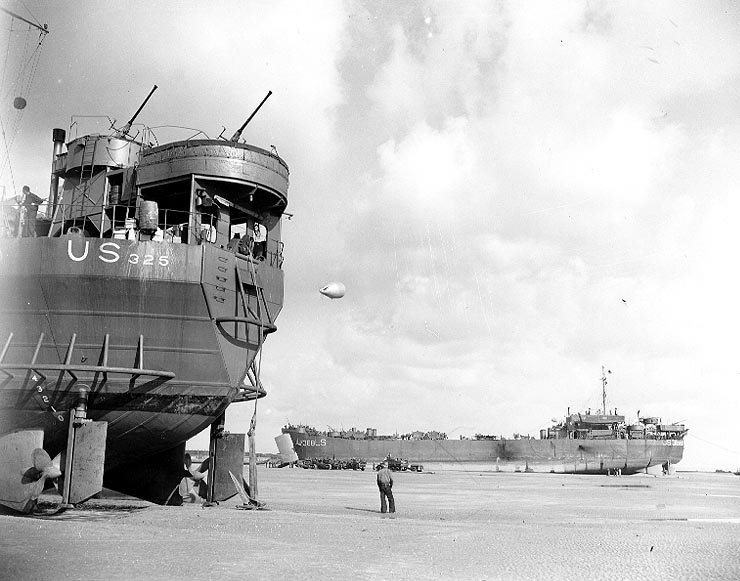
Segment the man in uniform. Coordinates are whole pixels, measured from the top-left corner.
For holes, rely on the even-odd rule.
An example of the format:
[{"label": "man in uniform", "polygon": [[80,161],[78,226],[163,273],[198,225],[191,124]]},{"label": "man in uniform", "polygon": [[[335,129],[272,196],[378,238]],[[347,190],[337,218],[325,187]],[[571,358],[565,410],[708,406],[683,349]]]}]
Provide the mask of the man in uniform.
[{"label": "man in uniform", "polygon": [[[393,480],[391,472],[387,464],[383,464],[379,470],[377,476],[377,483],[380,493],[381,509],[381,513],[385,513],[389,510],[390,513],[395,513],[395,506],[392,491]],[[386,496],[388,501],[388,508],[386,505]]]},{"label": "man in uniform", "polygon": [[29,186],[24,185],[22,189],[22,194],[16,197],[18,203],[21,208],[25,208],[26,212],[24,227],[23,236],[32,237],[36,237],[36,221],[39,205],[43,203],[44,199],[31,192]]}]

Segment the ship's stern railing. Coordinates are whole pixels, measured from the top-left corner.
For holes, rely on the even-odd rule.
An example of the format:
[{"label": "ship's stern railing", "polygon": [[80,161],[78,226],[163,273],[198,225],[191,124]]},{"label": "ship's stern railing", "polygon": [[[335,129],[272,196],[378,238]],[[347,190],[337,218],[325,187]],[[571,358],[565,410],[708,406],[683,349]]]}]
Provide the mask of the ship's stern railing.
[{"label": "ship's stern railing", "polygon": [[[209,244],[229,249],[241,257],[263,262],[271,267],[281,269],[284,259],[284,242],[268,236],[264,242],[256,242],[247,231],[244,224],[235,225],[214,215],[159,207],[155,219],[144,229],[141,223],[141,211],[134,206],[116,204],[94,207],[89,205],[58,203],[53,213],[50,209],[31,215],[26,208],[6,203],[0,206],[0,238],[33,237],[45,236],[54,237],[64,234],[74,234],[90,237],[162,242],[196,245]],[[189,226],[197,215],[198,231],[191,230]],[[34,223],[29,228],[29,219]]]},{"label": "ship's stern railing", "polygon": [[[29,362],[6,363],[5,359],[10,349],[14,334],[10,332],[0,353],[0,371],[6,378],[0,382],[0,387],[15,379],[17,372],[26,373],[23,387],[31,389],[41,405],[48,408],[52,413],[56,414],[59,421],[63,420],[52,404],[52,399],[45,394],[46,389],[44,386],[49,375],[58,373],[57,390],[64,392],[70,390],[79,379],[77,373],[93,374],[93,378],[90,387],[93,391],[108,382],[108,374],[130,375],[129,388],[130,392],[138,388],[136,382],[141,377],[153,378],[153,387],[176,377],[174,372],[164,370],[148,369],[144,367],[144,338],[141,334],[138,341],[134,365],[130,367],[108,365],[110,341],[109,334],[105,335],[97,365],[72,364],[72,360],[77,334],[72,334],[67,349],[64,361],[60,363],[40,363],[38,359],[45,336],[44,332],[40,334]],[[67,374],[70,378],[65,387],[60,387]]]}]

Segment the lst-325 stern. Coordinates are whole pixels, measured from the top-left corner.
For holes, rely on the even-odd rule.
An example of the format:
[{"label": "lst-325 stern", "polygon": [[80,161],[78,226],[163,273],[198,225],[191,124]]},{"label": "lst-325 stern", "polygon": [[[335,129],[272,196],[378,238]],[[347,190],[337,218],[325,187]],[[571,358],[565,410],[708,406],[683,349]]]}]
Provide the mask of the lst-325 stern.
[{"label": "lst-325 stern", "polygon": [[266,337],[277,329],[275,323],[283,305],[284,287],[281,221],[287,202],[289,167],[276,153],[239,142],[239,131],[232,140],[190,139],[151,147],[147,129],[140,140],[129,135],[133,119],[113,135],[84,135],[65,143],[65,132],[55,128],[52,178],[46,213],[38,215],[32,204],[4,205],[0,245],[0,348],[0,437],[22,430],[43,431],[43,447],[52,458],[67,446],[71,412],[84,396],[87,420],[106,422],[104,486],[158,503],[166,502],[182,476],[185,441],[223,417],[227,405],[265,396],[254,361]]}]

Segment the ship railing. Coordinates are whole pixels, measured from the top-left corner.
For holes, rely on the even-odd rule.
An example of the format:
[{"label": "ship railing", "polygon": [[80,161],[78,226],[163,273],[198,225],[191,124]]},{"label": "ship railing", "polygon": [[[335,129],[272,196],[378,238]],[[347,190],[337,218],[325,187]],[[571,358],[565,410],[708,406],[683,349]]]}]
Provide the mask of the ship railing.
[{"label": "ship railing", "polygon": [[98,383],[98,376],[103,375],[101,384],[107,382],[109,373],[117,373],[131,376],[131,389],[139,377],[151,377],[165,381],[175,378],[174,372],[158,369],[148,369],[144,367],[144,336],[140,334],[136,349],[136,355],[133,367],[126,367],[109,365],[108,361],[110,346],[110,335],[106,334],[104,338],[97,365],[85,365],[72,363],[72,357],[78,334],[73,332],[68,344],[66,354],[63,363],[39,363],[38,358],[44,341],[45,333],[40,334],[29,363],[4,363],[13,339],[13,333],[10,333],[0,354],[0,370],[6,377],[6,381],[10,381],[15,377],[11,370],[30,371],[41,377],[35,379],[36,387],[42,384],[47,378],[43,372],[60,372],[60,380],[67,373],[72,379],[71,383],[78,381],[77,373],[89,373],[94,375],[93,385]]},{"label": "ship railing", "polygon": [[[59,373],[56,383],[57,390],[69,390],[79,379],[78,374],[84,373],[93,376],[90,387],[92,391],[108,382],[108,374],[121,374],[130,376],[129,391],[142,389],[135,384],[140,377],[150,377],[148,384],[151,389],[164,382],[176,377],[175,373],[167,370],[148,369],[144,367],[144,336],[140,335],[137,344],[134,365],[130,367],[109,365],[110,337],[107,333],[104,337],[97,366],[72,363],[77,334],[73,333],[68,344],[64,361],[60,363],[42,363],[38,361],[40,352],[44,344],[45,333],[40,333],[30,361],[6,363],[5,359],[10,349],[14,334],[10,332],[0,353],[0,373],[5,374],[5,380],[0,382],[0,386],[13,380],[16,376],[15,372],[25,373],[24,388],[30,384],[30,388],[41,403],[47,405],[52,412],[57,412],[52,406],[50,397],[44,394],[47,374]],[[61,387],[65,375],[70,375],[66,388]]]},{"label": "ship railing", "polygon": [[[252,361],[246,372],[245,381],[240,387],[236,396],[232,399],[232,403],[238,403],[253,400],[264,397],[268,394],[261,382],[258,371],[255,365],[254,361]],[[249,382],[249,388],[246,384],[247,379]]]},{"label": "ship railing", "polygon": [[[123,204],[113,204],[92,207],[88,204],[58,203],[53,211],[48,205],[31,218],[26,209],[9,200],[0,205],[0,238],[39,236],[58,236],[64,233],[76,233],[88,237],[109,238],[197,245],[208,244],[230,249],[241,259],[265,263],[272,268],[281,268],[284,260],[284,245],[282,241],[268,238],[264,243],[252,243],[246,233],[244,224],[235,225],[212,214],[165,208],[158,209],[156,224],[151,224],[151,229],[144,231],[140,226],[139,213],[136,207]],[[237,233],[244,237],[238,244],[235,238]],[[199,224],[199,228],[190,231],[190,224]],[[34,224],[28,227],[28,220],[33,220]]]},{"label": "ship railing", "polygon": [[35,207],[35,211],[32,212],[22,204],[20,204],[13,198],[4,200],[0,200],[0,238],[18,238],[28,236],[31,229],[28,224],[29,220],[35,219],[48,222],[47,215],[47,206],[45,202],[40,205]]}]

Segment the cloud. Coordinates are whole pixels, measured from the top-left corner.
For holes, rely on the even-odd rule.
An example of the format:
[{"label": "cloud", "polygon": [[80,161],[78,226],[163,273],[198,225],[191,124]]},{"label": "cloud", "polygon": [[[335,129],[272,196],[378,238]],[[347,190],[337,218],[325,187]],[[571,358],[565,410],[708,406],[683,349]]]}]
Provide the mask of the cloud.
[{"label": "cloud", "polygon": [[[726,172],[736,150],[737,126],[696,123],[702,113],[685,106],[709,87],[726,86],[738,71],[738,58],[726,58],[729,42],[723,35],[701,44],[697,40],[711,35],[714,17],[661,7],[632,10],[598,3],[567,7],[470,4],[458,11],[433,3],[400,15],[377,15],[366,22],[388,43],[371,50],[376,72],[363,95],[372,107],[361,115],[376,143],[370,172],[365,168],[342,245],[352,258],[354,279],[352,311],[334,327],[327,347],[338,381],[357,387],[365,404],[390,393],[413,412],[404,425],[424,420],[434,425],[487,425],[493,406],[500,431],[534,429],[565,405],[600,407],[598,366],[606,360],[617,370],[610,402],[651,406],[656,413],[684,416],[716,356],[709,354],[707,331],[727,332],[717,317],[721,310],[734,317],[730,296],[708,309],[699,274],[728,283],[733,274],[717,275],[718,248],[733,248],[727,220]],[[455,401],[454,407],[417,404],[425,396],[433,401]],[[710,420],[693,417],[697,432],[708,429]],[[378,417],[377,407],[369,404],[367,416]]]},{"label": "cloud", "polygon": [[367,93],[371,100],[381,111],[402,128],[409,128],[421,121],[433,124],[444,123],[447,118],[466,114],[485,103],[488,89],[492,88],[490,75],[502,50],[502,31],[505,25],[499,6],[485,2],[467,2],[462,5],[435,3],[419,5],[401,20],[387,25],[387,20],[383,20],[383,29],[379,32],[389,37],[390,55],[379,67],[373,82],[368,88]]},{"label": "cloud", "polygon": [[[288,2],[271,2],[268,10],[261,3],[217,1],[204,6],[196,3],[116,6],[101,2],[84,13],[85,34],[80,34],[80,13],[65,9],[48,9],[50,33],[45,41],[36,80],[36,90],[24,125],[25,140],[33,139],[33,146],[17,153],[20,167],[29,181],[48,183],[49,132],[52,126],[64,126],[71,115],[110,115],[121,127],[156,83],[160,87],[137,120],[158,128],[153,133],[160,142],[191,137],[196,129],[215,139],[224,127],[224,135],[229,138],[271,89],[273,95],[242,135],[250,142],[266,147],[274,143],[286,159],[301,160],[309,167],[335,155],[334,112],[343,100],[337,65],[342,52],[345,12],[341,4],[328,2],[315,7]],[[76,131],[109,131],[108,123],[94,125],[91,119],[77,119],[85,124]],[[67,87],[62,95],[49,88],[51,78]]]},{"label": "cloud", "polygon": [[436,131],[422,123],[413,128],[399,144],[392,140],[381,145],[378,149],[379,170],[383,175],[381,204],[408,219],[429,223],[442,220],[449,221],[450,216],[454,216],[455,208],[468,205],[480,195],[470,183],[476,163],[476,157],[467,133],[465,119],[449,119],[444,130]]}]

